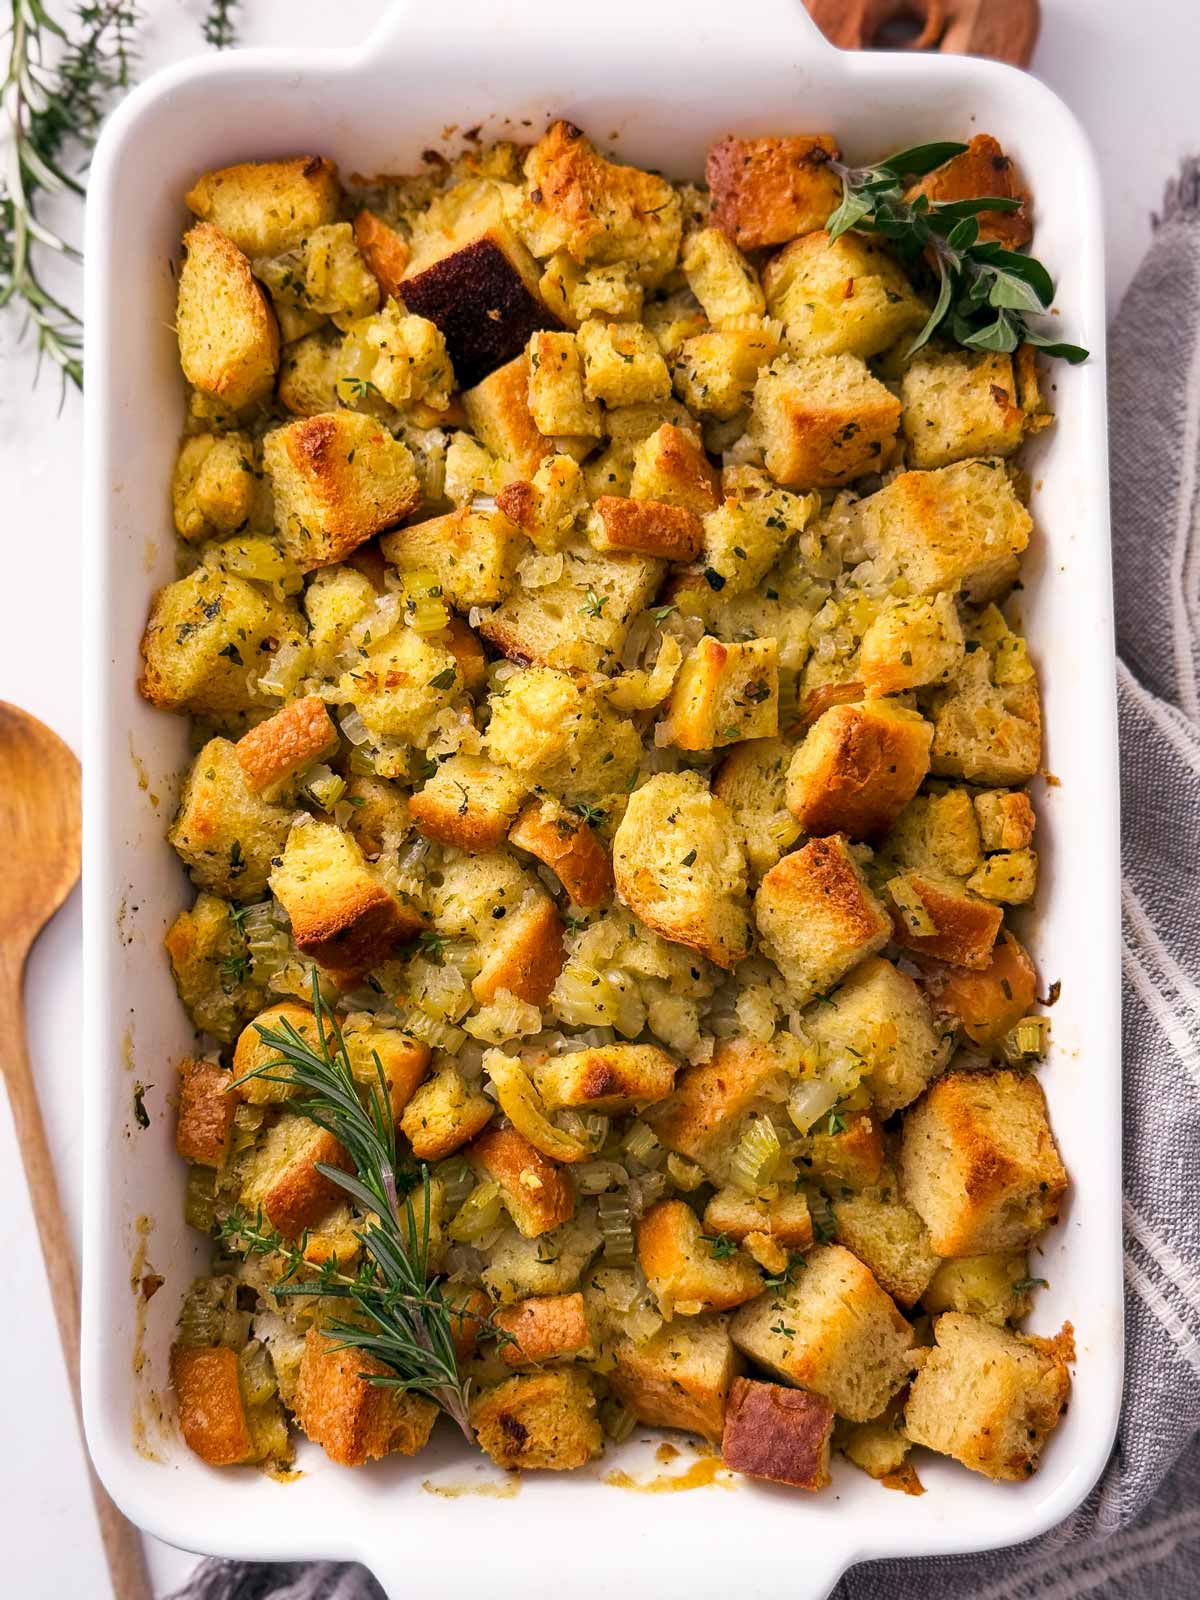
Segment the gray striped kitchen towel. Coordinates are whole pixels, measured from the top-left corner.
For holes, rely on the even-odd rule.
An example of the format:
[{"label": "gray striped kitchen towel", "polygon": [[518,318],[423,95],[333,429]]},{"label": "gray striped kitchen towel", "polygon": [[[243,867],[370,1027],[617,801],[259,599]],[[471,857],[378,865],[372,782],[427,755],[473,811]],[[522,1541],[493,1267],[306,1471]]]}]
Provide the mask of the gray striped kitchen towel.
[{"label": "gray striped kitchen towel", "polygon": [[[1100,1483],[1079,1510],[1046,1536],[1010,1550],[985,1556],[871,1563],[851,1570],[839,1584],[833,1600],[926,1600],[932,1588],[945,1600],[1196,1600],[1200,1594],[1200,281],[1200,165],[1190,160],[1168,189],[1150,250],[1122,305],[1111,338],[1112,473],[1122,761],[1124,958],[1126,1380],[1123,1419],[1113,1457]],[[205,1562],[177,1600],[381,1600],[377,1584],[360,1568],[323,1564],[299,1568]]]}]

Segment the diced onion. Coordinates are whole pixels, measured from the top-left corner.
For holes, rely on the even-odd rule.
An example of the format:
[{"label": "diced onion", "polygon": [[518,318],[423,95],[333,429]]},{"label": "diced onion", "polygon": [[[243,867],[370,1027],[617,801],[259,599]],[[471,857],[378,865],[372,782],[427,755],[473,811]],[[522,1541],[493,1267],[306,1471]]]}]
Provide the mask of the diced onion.
[{"label": "diced onion", "polygon": [[839,1098],[838,1086],[824,1079],[807,1079],[797,1083],[790,1092],[787,1103],[788,1116],[800,1133],[807,1134],[814,1124],[836,1104]]},{"label": "diced onion", "polygon": [[313,767],[304,780],[303,787],[304,793],[326,812],[331,813],[346,791],[346,781],[326,764],[322,763]]},{"label": "diced onion", "polygon": [[573,1175],[578,1193],[585,1196],[599,1195],[622,1186],[628,1181],[628,1172],[619,1163],[611,1161],[593,1161],[578,1165]]}]

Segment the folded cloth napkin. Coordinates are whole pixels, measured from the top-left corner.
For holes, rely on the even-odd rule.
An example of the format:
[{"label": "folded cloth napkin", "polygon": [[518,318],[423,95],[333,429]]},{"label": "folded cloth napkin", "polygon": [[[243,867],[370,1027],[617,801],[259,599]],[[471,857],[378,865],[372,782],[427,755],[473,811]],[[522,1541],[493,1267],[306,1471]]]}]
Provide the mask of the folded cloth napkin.
[{"label": "folded cloth napkin", "polygon": [[[1126,1379],[1122,1425],[1109,1467],[1084,1505],[1050,1534],[1014,1549],[980,1556],[871,1563],[845,1575],[833,1600],[926,1600],[932,1588],[945,1600],[1145,1600],[1195,1600],[1200,1591],[1200,987],[1200,166],[1190,160],[1168,189],[1150,250],[1122,304],[1111,337],[1111,432],[1123,820]],[[176,1600],[381,1600],[375,1581],[362,1568],[323,1564],[298,1568],[206,1562]]]}]

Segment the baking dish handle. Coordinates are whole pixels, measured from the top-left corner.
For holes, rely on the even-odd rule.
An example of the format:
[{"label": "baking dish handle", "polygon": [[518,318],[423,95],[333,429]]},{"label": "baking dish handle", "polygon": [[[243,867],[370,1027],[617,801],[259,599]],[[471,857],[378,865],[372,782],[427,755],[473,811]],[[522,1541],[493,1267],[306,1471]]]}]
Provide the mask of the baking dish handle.
[{"label": "baking dish handle", "polygon": [[[554,35],[567,48],[573,32],[582,44],[599,29],[610,38],[626,20],[634,36],[644,36],[656,23],[673,30],[680,25],[675,8],[647,6],[646,0],[606,0],[601,8],[563,6],[562,0],[523,0],[501,7],[503,49],[517,49],[522,35],[541,39]],[[835,50],[810,16],[802,0],[743,0],[734,8],[725,0],[689,0],[686,24],[690,32],[717,36],[734,30],[743,36],[748,27],[777,41],[788,40],[799,58],[815,57]],[[361,54],[371,60],[407,59],[414,31],[429,23],[431,12],[425,0],[394,0],[365,41]],[[497,0],[457,0],[436,12],[439,30],[452,23],[455,29],[477,27],[486,34],[497,34]]]}]

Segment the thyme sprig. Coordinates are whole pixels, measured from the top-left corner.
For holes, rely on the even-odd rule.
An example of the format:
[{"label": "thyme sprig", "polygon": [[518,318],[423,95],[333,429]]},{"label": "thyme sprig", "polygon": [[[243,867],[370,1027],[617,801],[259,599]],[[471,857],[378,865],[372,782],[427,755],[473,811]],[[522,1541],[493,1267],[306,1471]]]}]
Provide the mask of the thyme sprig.
[{"label": "thyme sprig", "polygon": [[207,43],[219,50],[232,48],[238,43],[238,26],[234,16],[240,0],[211,0],[203,27],[203,34]]},{"label": "thyme sprig", "polygon": [[[263,1042],[279,1054],[243,1076],[293,1084],[299,1091],[302,1114],[335,1137],[350,1156],[353,1172],[317,1163],[316,1169],[345,1192],[360,1215],[364,1261],[354,1274],[344,1274],[333,1261],[314,1276],[304,1259],[304,1240],[297,1246],[236,1211],[223,1225],[223,1235],[250,1254],[281,1254],[287,1267],[272,1292],[346,1300],[360,1319],[334,1318],[327,1329],[343,1346],[370,1354],[392,1370],[389,1375],[370,1378],[373,1383],[426,1395],[446,1411],[470,1440],[469,1383],[460,1374],[453,1336],[463,1314],[446,1301],[440,1280],[430,1274],[431,1189],[428,1168],[399,1161],[388,1087],[378,1055],[374,1056],[376,1080],[367,1086],[365,1106],[338,1020],[323,1000],[314,969],[312,995],[317,1041],[305,1039],[289,1021],[257,1029]],[[500,1337],[500,1332],[484,1319],[483,1336]]]},{"label": "thyme sprig", "polygon": [[42,200],[66,193],[83,197],[81,173],[112,95],[128,86],[135,57],[133,36],[140,14],[134,0],[103,0],[77,9],[78,35],[71,39],[40,0],[11,0],[9,64],[0,91],[6,159],[0,182],[0,307],[22,307],[35,334],[38,352],[58,365],[64,382],[82,386],[82,328],[77,311],[45,286],[38,260],[40,251],[77,261],[80,252],[44,220]]},{"label": "thyme sprig", "polygon": [[853,168],[835,159],[831,164],[843,183],[843,199],[829,219],[826,228],[833,239],[851,229],[882,235],[905,264],[918,269],[923,261],[936,277],[937,295],[929,318],[905,354],[914,354],[940,329],[967,350],[1013,352],[1023,341],[1074,364],[1088,359],[1088,351],[1049,336],[1030,324],[1029,318],[1048,311],[1054,298],[1054,281],[1042,263],[1024,252],[1007,250],[998,241],[981,239],[978,213],[1018,211],[1019,201],[997,197],[978,197],[954,201],[931,201],[926,195],[905,199],[906,180],[923,176],[968,148],[961,143],[939,142],[903,150],[871,166]]}]

